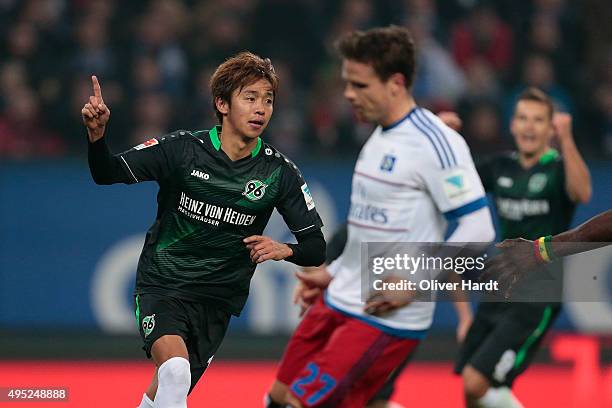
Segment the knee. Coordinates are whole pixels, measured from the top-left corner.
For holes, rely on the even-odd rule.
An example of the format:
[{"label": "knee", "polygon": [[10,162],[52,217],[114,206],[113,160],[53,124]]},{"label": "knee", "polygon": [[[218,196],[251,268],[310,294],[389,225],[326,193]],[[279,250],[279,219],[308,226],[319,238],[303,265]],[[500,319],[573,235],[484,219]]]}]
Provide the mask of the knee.
[{"label": "knee", "polygon": [[189,389],[191,382],[191,377],[189,361],[182,357],[173,357],[161,364],[158,370],[158,380],[160,384],[171,384],[177,386],[183,385]]},{"label": "knee", "polygon": [[490,386],[489,380],[481,373],[472,366],[468,365],[463,369],[462,374],[464,392],[467,398],[474,399],[478,399],[482,397],[487,391]]}]

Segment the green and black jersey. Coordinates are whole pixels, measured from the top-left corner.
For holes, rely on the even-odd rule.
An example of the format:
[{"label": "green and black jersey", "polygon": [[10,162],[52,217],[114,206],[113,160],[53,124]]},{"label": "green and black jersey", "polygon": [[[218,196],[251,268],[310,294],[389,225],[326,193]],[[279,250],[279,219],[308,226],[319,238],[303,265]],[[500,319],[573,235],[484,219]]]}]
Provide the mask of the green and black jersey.
[{"label": "green and black jersey", "polygon": [[[575,211],[575,205],[566,193],[565,173],[562,159],[556,150],[551,149],[542,156],[537,164],[527,170],[520,165],[518,153],[514,152],[494,157],[478,166],[478,171],[486,191],[492,195],[494,200],[502,239],[516,238],[521,237],[532,240],[544,236],[557,234],[568,229]],[[563,272],[561,264],[556,263],[546,268],[548,273],[531,274],[515,290],[516,300],[543,302],[543,304],[557,304],[561,301],[563,286]]]},{"label": "green and black jersey", "polygon": [[[135,183],[154,179],[159,185],[157,217],[148,232],[138,266],[135,294],[155,293],[173,296],[192,301],[217,301],[235,314],[239,314],[248,296],[250,282],[255,266],[243,241],[245,237],[262,233],[274,209],[278,210],[291,231],[298,237],[320,230],[322,223],[307,185],[295,164],[271,146],[259,140],[250,156],[233,162],[221,149],[219,135],[222,129],[218,126],[209,131],[178,131],[146,142],[114,157],[121,165],[125,179],[101,181]],[[104,167],[103,163],[92,163],[92,157],[108,157],[95,151],[108,149],[102,140],[90,145],[90,167]]]},{"label": "green and black jersey", "polygon": [[541,157],[538,163],[529,169],[525,169],[520,165],[518,153],[514,152],[491,158],[478,166],[478,171],[486,191],[493,196],[500,225],[501,239],[524,237],[531,240],[547,235],[555,235],[569,228],[575,209],[575,205],[567,194],[565,184],[565,173],[561,157],[556,150],[551,149]]}]

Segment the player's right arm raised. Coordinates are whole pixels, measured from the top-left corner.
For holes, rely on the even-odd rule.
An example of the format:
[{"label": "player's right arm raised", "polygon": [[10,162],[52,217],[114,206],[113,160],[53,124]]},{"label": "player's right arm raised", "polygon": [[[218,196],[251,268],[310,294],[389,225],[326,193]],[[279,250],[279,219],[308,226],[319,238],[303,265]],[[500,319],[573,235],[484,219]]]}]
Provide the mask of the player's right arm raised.
[{"label": "player's right arm raised", "polygon": [[[81,111],[83,122],[87,129],[88,137],[88,160],[91,173],[94,180],[97,184],[106,184],[123,183],[130,184],[145,181],[166,179],[173,169],[182,159],[183,145],[182,141],[190,137],[186,131],[177,132],[149,140],[125,152],[114,155],[109,149],[104,136],[111,112],[104,102],[100,85],[96,76],[92,76],[93,94],[85,104]],[[184,139],[181,135],[186,135]]]},{"label": "player's right arm raised", "polygon": [[89,141],[90,143],[94,143],[104,136],[105,129],[110,117],[110,111],[103,101],[101,89],[100,85],[96,76],[92,76],[93,93],[94,95],[89,97],[89,101],[84,106],[81,112],[83,121],[87,129]]}]

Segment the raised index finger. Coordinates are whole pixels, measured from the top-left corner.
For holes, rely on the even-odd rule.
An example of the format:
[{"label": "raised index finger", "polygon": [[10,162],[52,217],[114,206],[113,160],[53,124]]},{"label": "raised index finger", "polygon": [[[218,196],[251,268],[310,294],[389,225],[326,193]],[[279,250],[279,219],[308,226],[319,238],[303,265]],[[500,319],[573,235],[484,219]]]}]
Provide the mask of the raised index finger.
[{"label": "raised index finger", "polygon": [[98,80],[96,76],[95,75],[91,77],[93,86],[94,94],[95,97],[98,98],[102,99],[101,88]]}]

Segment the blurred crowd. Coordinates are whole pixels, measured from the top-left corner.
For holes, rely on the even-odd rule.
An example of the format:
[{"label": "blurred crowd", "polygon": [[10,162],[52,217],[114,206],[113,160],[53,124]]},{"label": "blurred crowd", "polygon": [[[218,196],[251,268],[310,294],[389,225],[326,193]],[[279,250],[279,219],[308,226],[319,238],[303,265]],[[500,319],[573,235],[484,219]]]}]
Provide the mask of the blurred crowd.
[{"label": "blurred crowd", "polygon": [[356,124],[349,106],[343,100],[338,61],[332,43],[342,32],[393,23],[410,27],[418,47],[418,68],[414,92],[418,103],[435,111],[456,109],[464,120],[463,134],[475,153],[485,153],[512,145],[507,127],[516,95],[527,85],[541,87],[553,97],[558,108],[574,114],[575,134],[580,149],[591,155],[612,156],[612,32],[610,3],[596,0],[505,0],[489,1],[467,0],[152,0],[0,0],[2,42],[0,64],[0,160],[79,156],[86,151],[86,139],[79,112],[91,93],[91,73],[99,76],[105,101],[112,111],[108,142],[117,151],[175,129],[206,129],[215,124],[207,82],[214,68],[231,54],[248,49],[272,60],[282,80],[274,114],[266,139],[288,155],[299,158],[353,156],[372,129],[366,124]]}]

